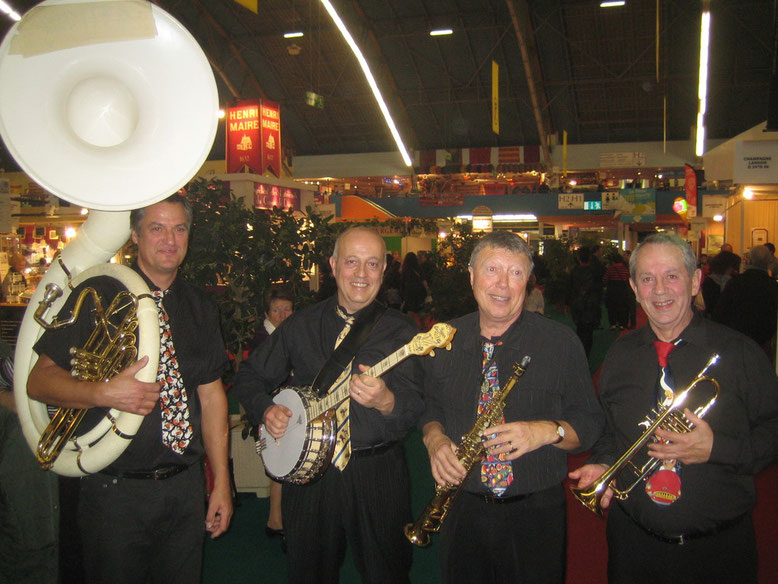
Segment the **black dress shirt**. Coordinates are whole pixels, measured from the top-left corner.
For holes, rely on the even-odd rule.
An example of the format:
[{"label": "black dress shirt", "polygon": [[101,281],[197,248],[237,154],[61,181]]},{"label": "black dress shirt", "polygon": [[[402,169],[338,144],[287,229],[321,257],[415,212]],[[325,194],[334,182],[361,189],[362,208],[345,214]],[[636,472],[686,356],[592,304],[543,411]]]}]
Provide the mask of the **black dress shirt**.
[{"label": "black dress shirt", "polygon": [[[502,345],[495,347],[495,357],[499,372],[500,387],[504,386],[513,372],[513,365],[529,354],[532,362],[506,399],[505,422],[543,420],[563,420],[571,425],[581,441],[580,451],[588,449],[598,437],[602,428],[603,416],[595,397],[587,360],[580,342],[571,329],[536,313],[522,311],[518,319],[501,338]],[[482,338],[480,334],[479,314],[475,312],[450,322],[457,328],[451,351],[437,350],[435,358],[423,361],[426,409],[420,424],[436,421],[443,425],[445,434],[457,444],[474,427],[482,378]],[[561,484],[567,473],[567,452],[548,444],[513,461],[514,479],[504,497],[540,491]],[[465,490],[478,493],[489,493],[474,470],[466,480]]]},{"label": "black dress shirt", "polygon": [[[162,444],[159,401],[143,421],[136,436],[121,456],[107,468],[106,472],[120,472],[134,470],[149,470],[161,465],[178,464],[191,464],[202,459],[204,455],[201,427],[201,406],[197,390],[199,386],[219,380],[227,367],[228,361],[221,334],[218,309],[204,292],[177,277],[164,297],[163,304],[168,313],[179,367],[187,393],[194,438],[181,456]],[[33,348],[39,354],[45,354],[63,369],[70,370],[69,347],[84,345],[93,327],[92,304],[89,299],[81,313],[81,317],[74,325],[45,333]],[[104,309],[123,287],[117,280],[106,276],[89,279],[70,294],[61,314],[69,314],[80,290],[88,285],[98,290]],[[142,276],[151,290],[159,289],[134,264],[133,268]],[[102,415],[95,407],[83,422],[88,427],[90,417]]]},{"label": "black dress shirt", "polygon": [[[688,386],[714,352],[721,356],[720,362],[707,373],[720,383],[720,395],[704,418],[713,430],[714,438],[710,460],[704,464],[683,465],[681,469],[682,496],[672,505],[660,506],[649,499],[641,482],[631,493],[626,502],[616,502],[639,524],[657,534],[668,537],[711,531],[750,510],[755,502],[753,475],[774,460],[778,451],[778,380],[763,352],[755,343],[740,333],[706,319],[696,312],[692,321],[679,337],[686,342],[675,348],[669,356],[669,365],[676,382],[676,392]],[[617,340],[606,357],[599,382],[600,397],[606,416],[606,431],[595,447],[593,461],[610,465],[633,444],[644,431],[637,424],[644,420],[654,406],[658,364],[653,341],[657,339],[650,327],[646,326]],[[695,388],[690,395],[688,403],[696,407]]]},{"label": "black dress shirt", "polygon": [[[233,390],[246,410],[252,424],[262,423],[265,410],[273,404],[271,394],[294,370],[295,382],[301,386],[309,386],[334,350],[335,341],[345,322],[336,314],[336,296],[292,314],[241,365]],[[395,404],[392,414],[383,415],[373,408],[366,408],[352,400],[350,406],[350,421],[352,448],[356,450],[402,439],[417,421],[424,407],[420,389],[420,372],[416,357],[410,357],[385,373],[382,378],[394,394]],[[353,361],[353,372],[358,373],[358,364],[372,366],[407,343],[418,331],[401,312],[391,309],[387,309],[358,351]]]}]

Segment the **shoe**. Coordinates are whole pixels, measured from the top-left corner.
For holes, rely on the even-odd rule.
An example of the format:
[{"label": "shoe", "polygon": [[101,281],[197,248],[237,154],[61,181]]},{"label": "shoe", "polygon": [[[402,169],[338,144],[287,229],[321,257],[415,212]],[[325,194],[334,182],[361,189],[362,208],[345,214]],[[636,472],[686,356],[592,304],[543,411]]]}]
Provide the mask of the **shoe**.
[{"label": "shoe", "polygon": [[265,533],[268,538],[279,537],[283,538],[285,534],[284,529],[273,529],[266,525],[265,528]]}]

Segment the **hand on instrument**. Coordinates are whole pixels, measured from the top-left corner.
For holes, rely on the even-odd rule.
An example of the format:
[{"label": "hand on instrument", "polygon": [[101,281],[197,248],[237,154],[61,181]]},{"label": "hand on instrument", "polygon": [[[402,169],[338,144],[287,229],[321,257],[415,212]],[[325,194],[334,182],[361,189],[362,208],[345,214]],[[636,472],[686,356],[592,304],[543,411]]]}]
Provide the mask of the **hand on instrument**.
[{"label": "hand on instrument", "polygon": [[114,408],[125,412],[142,415],[146,415],[152,411],[159,398],[161,384],[157,382],[143,382],[135,378],[135,375],[147,365],[149,358],[144,356],[105,383],[101,383],[97,388],[94,398],[96,406],[101,407]]},{"label": "hand on instrument", "polygon": [[424,441],[427,448],[431,466],[431,470],[433,477],[438,485],[442,486],[446,486],[446,484],[457,485],[466,477],[466,470],[456,455],[456,446],[443,432],[436,430],[435,432],[431,432],[426,435]]},{"label": "hand on instrument", "polygon": [[488,453],[494,456],[504,453],[502,460],[514,460],[527,453],[535,450],[556,440],[556,426],[553,422],[541,421],[533,421],[529,422],[513,422],[490,427],[484,430],[484,446]]},{"label": "hand on instrument", "polygon": [[657,429],[655,434],[662,441],[649,444],[649,455],[663,460],[678,460],[685,464],[693,464],[704,463],[709,460],[713,444],[713,432],[709,424],[692,413],[689,409],[685,409],[684,414],[695,426],[690,432],[680,433]]},{"label": "hand on instrument", "polygon": [[369,366],[359,364],[359,369],[362,373],[352,375],[349,386],[351,399],[363,406],[369,408],[374,408],[386,416],[394,410],[394,395],[387,387],[383,379],[369,376],[363,373],[369,369]]},{"label": "hand on instrument", "polygon": [[[567,474],[569,478],[577,482],[574,488],[579,489],[584,489],[588,487],[601,477],[608,468],[608,466],[603,464],[587,464]],[[609,505],[614,493],[611,488],[607,488],[602,497],[600,503],[601,508],[606,509]]]},{"label": "hand on instrument", "polygon": [[287,407],[277,404],[266,409],[263,419],[265,428],[273,438],[279,438],[283,436],[288,426],[289,420],[293,414]]}]

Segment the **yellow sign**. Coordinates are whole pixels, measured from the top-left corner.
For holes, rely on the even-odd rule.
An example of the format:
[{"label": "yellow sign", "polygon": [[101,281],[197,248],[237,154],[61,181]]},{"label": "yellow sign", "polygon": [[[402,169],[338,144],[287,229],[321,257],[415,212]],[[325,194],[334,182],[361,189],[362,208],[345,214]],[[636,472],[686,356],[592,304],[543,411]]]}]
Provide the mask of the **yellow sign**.
[{"label": "yellow sign", "polygon": [[492,61],[492,129],[494,133],[499,134],[500,131],[499,126],[499,67],[498,62]]},{"label": "yellow sign", "polygon": [[258,0],[234,0],[239,4],[255,13],[258,13]]}]

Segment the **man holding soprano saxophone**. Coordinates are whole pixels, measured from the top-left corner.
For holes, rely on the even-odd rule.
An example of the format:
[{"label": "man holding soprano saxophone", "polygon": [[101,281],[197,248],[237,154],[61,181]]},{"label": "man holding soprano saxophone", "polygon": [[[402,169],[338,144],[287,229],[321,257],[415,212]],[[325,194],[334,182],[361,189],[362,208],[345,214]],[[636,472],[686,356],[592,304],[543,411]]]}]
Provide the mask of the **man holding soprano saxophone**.
[{"label": "man holding soprano saxophone", "polygon": [[[547,584],[564,581],[565,551],[565,497],[562,485],[567,469],[566,452],[589,448],[601,432],[603,417],[595,398],[585,353],[573,331],[536,313],[522,310],[527,281],[534,267],[530,249],[520,237],[508,232],[494,232],[483,237],[474,248],[469,264],[470,279],[479,310],[451,322],[459,331],[451,351],[440,352],[435,359],[424,361],[426,412],[422,418],[424,443],[428,451],[433,476],[439,486],[463,485],[441,528],[440,563],[443,583],[535,582]],[[483,440],[489,457],[475,463],[469,474],[456,455],[457,443],[474,425],[484,404],[509,381],[514,367],[526,355],[531,359],[526,371],[507,397],[503,421],[485,429]]]},{"label": "man holding soprano saxophone", "polygon": [[[605,359],[599,383],[600,397],[606,416],[606,431],[593,449],[592,462],[570,473],[580,489],[588,487],[648,432],[641,424],[661,402],[666,408],[693,380],[714,353],[721,359],[705,374],[719,383],[718,395],[703,419],[692,412],[709,401],[711,382],[696,384],[681,407],[693,427],[688,433],[659,428],[653,433],[657,438],[633,460],[640,467],[649,456],[662,462],[622,500],[614,501],[614,490],[606,488],[599,505],[608,509],[609,581],[613,583],[670,582],[757,582],[757,558],[751,511],[755,503],[753,475],[773,461],[778,450],[778,380],[762,350],[746,336],[704,318],[692,308],[692,298],[699,292],[701,276],[692,248],[678,236],[660,233],[650,236],[633,252],[630,263],[630,282],[638,301],[648,316],[648,325],[616,341]],[[615,477],[615,487],[625,491],[636,475],[624,470],[625,477]]]}]

